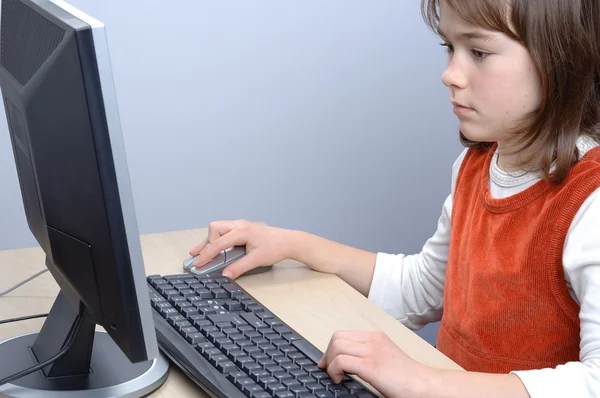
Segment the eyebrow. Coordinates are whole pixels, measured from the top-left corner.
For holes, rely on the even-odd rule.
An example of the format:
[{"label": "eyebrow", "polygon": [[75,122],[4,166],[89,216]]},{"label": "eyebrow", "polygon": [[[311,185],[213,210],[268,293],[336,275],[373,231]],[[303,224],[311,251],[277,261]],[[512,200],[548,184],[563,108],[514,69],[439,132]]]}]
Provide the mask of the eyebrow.
[{"label": "eyebrow", "polygon": [[[469,31],[462,32],[458,35],[460,39],[466,40],[473,39],[481,39],[489,41],[496,40],[498,39],[495,35],[482,32],[473,30]],[[438,25],[437,31],[438,35],[445,39],[448,38]]]}]

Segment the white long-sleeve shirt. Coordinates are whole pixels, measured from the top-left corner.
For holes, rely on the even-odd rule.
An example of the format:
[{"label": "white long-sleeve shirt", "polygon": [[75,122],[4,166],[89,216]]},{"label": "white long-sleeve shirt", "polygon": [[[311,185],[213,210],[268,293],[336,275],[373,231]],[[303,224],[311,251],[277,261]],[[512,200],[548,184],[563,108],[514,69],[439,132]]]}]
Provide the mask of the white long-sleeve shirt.
[{"label": "white long-sleeve shirt", "polygon": [[[577,213],[568,231],[563,250],[563,263],[565,282],[572,296],[580,304],[580,361],[560,365],[555,368],[520,371],[516,369],[512,372],[520,378],[532,398],[565,397],[600,397],[600,188],[589,196]],[[465,149],[453,164],[451,193],[445,201],[435,234],[424,245],[421,252],[413,255],[378,253],[369,298],[380,307],[412,330],[418,329],[431,322],[439,321],[442,315],[446,268],[449,250],[453,197],[457,175],[466,151]],[[496,153],[490,165],[490,188],[493,198],[505,198],[522,191],[539,181],[540,175],[536,173],[508,173],[498,169]],[[582,137],[577,144],[582,157],[594,144]]]}]

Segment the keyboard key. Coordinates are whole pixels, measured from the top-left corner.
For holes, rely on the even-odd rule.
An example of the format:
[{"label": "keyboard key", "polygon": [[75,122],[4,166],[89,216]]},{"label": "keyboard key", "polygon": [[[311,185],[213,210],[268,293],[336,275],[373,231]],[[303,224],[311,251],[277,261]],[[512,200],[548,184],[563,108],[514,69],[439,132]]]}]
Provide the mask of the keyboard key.
[{"label": "keyboard key", "polygon": [[236,344],[243,349],[243,347],[250,345],[254,345],[250,340],[246,339],[241,339],[236,341]]},{"label": "keyboard key", "polygon": [[359,391],[364,390],[363,386],[359,384],[360,383],[354,381],[350,381],[350,382],[344,384],[344,387],[350,391],[350,393],[354,394]]},{"label": "keyboard key", "polygon": [[251,384],[245,385],[242,391],[247,397],[252,398],[256,395],[265,392],[264,389],[255,383]]},{"label": "keyboard key", "polygon": [[222,354],[217,354],[219,355],[214,355],[209,358],[211,364],[215,367],[217,367],[217,364],[221,363],[230,362],[227,356]]},{"label": "keyboard key", "polygon": [[275,365],[266,366],[265,369],[268,372],[272,375],[273,375],[276,373],[284,372],[284,369],[281,367],[275,364]]},{"label": "keyboard key", "polygon": [[[309,365],[307,366],[301,366],[304,371],[311,375],[322,370],[316,365]],[[298,364],[298,362],[295,363]]]},{"label": "keyboard key", "polygon": [[295,377],[298,381],[302,382],[302,380],[299,380],[303,377],[308,376],[308,374],[304,371],[303,370],[298,368],[290,371],[288,373]]},{"label": "keyboard key", "polygon": [[245,378],[247,377],[246,373],[239,371],[233,371],[235,372],[231,372],[227,377],[228,380],[233,383],[236,383],[238,379]]},{"label": "keyboard key", "polygon": [[333,394],[331,392],[323,390],[321,390],[314,393],[318,398],[335,398]]},{"label": "keyboard key", "polygon": [[[306,367],[313,366],[314,364],[311,360],[304,358],[306,359],[301,359],[294,362],[299,366],[304,369]],[[318,368],[317,369],[318,371]]]},{"label": "keyboard key", "polygon": [[215,288],[217,289],[212,289],[212,292],[215,298],[218,299],[224,299],[229,298],[229,294],[225,290],[220,288]]},{"label": "keyboard key", "polygon": [[292,332],[291,334],[286,334],[282,335],[282,338],[291,343],[292,342],[296,340],[300,340],[302,338],[297,334]]},{"label": "keyboard key", "polygon": [[181,321],[177,322],[173,325],[176,330],[181,333],[181,330],[187,328],[192,327],[191,323],[189,321],[185,320],[186,321]]},{"label": "keyboard key", "polygon": [[195,307],[190,303],[187,303],[191,305],[187,307],[182,309],[181,312],[186,318],[190,318],[195,315],[199,315],[199,312],[197,308]]},{"label": "keyboard key", "polygon": [[272,328],[275,327],[283,326],[283,325],[279,320],[275,319],[265,319],[264,321],[268,326]]},{"label": "keyboard key", "polygon": [[280,380],[281,383],[289,389],[293,386],[300,386],[300,383],[295,379],[291,377],[290,377]]},{"label": "keyboard key", "polygon": [[263,377],[267,377],[270,376],[268,372],[265,370],[259,367],[254,369],[249,372],[250,377],[251,377],[256,381]]},{"label": "keyboard key", "polygon": [[200,333],[192,333],[194,334],[189,334],[186,336],[186,340],[191,344],[194,345],[205,342],[207,341],[205,337]]},{"label": "keyboard key", "polygon": [[265,388],[270,384],[278,384],[278,380],[276,378],[266,375],[268,376],[266,376],[259,378],[258,383],[261,387]]},{"label": "keyboard key", "polygon": [[253,361],[250,361],[243,364],[242,369],[244,371],[249,375],[252,373],[250,372],[256,371],[262,369],[257,363]]},{"label": "keyboard key", "polygon": [[292,342],[292,345],[299,351],[303,353],[314,362],[318,364],[323,355],[319,350],[306,340],[302,339],[300,340],[296,340]]},{"label": "keyboard key", "polygon": [[264,310],[255,314],[258,318],[264,321],[268,319],[273,319],[274,317],[274,315],[268,312],[263,309]]},{"label": "keyboard key", "polygon": [[243,295],[243,293],[240,287],[232,283],[226,283],[221,286],[225,291],[226,291],[233,297],[239,297]]},{"label": "keyboard key", "polygon": [[272,376],[277,379],[280,383],[285,379],[291,378],[287,372],[288,371],[283,371],[285,372],[278,372],[273,374]]},{"label": "keyboard key", "polygon": [[342,385],[336,384],[331,384],[327,386],[327,388],[328,390],[336,395],[336,397],[342,393],[347,393],[348,391]]},{"label": "keyboard key", "polygon": [[311,375],[317,382],[321,382],[321,381],[326,379],[329,377],[327,373],[322,370],[319,370],[311,374]]},{"label": "keyboard key", "polygon": [[281,335],[290,334],[292,333],[292,330],[287,327],[283,326],[276,326],[278,327],[274,327],[273,330]]},{"label": "keyboard key", "polygon": [[271,344],[278,348],[285,345],[289,345],[289,344],[286,340],[282,339],[276,339],[271,341]]},{"label": "keyboard key", "polygon": [[297,385],[293,385],[289,387],[289,390],[294,393],[294,394],[299,395],[303,393],[307,393],[309,392],[307,388],[299,384]]},{"label": "keyboard key", "polygon": [[223,323],[232,326],[241,325],[247,323],[236,314],[228,313],[226,314],[212,314],[207,316],[207,320],[208,319],[214,324],[219,324]]},{"label": "keyboard key", "polygon": [[252,326],[251,326],[246,323],[245,325],[238,325],[237,328],[239,332],[244,333],[254,330]]},{"label": "keyboard key", "polygon": [[203,299],[210,299],[214,298],[212,292],[211,294],[210,290],[203,288],[199,289],[196,289],[195,292],[197,296]]},{"label": "keyboard key", "polygon": [[315,392],[323,390],[324,392],[324,387],[318,383],[316,382],[308,382],[310,383],[306,383],[305,386],[311,393],[315,393]]},{"label": "keyboard key", "polygon": [[173,280],[177,280],[182,279],[180,280],[188,279],[192,279],[194,278],[189,275],[191,274],[172,274],[174,275],[169,275],[163,276],[163,278],[169,281],[173,282]]},{"label": "keyboard key", "polygon": [[264,335],[264,338],[270,341],[279,340],[281,339],[281,336],[275,333],[269,333]]},{"label": "keyboard key", "polygon": [[200,353],[202,354],[207,350],[215,348],[213,344],[209,342],[203,342],[205,343],[200,343],[196,346],[196,350]]},{"label": "keyboard key", "polygon": [[258,304],[254,303],[246,306],[246,310],[248,311],[256,314],[264,311],[264,309]]},{"label": "keyboard key", "polygon": [[296,398],[295,394],[292,393],[288,391],[280,391],[274,396],[277,398]]},{"label": "keyboard key", "polygon": [[266,391],[272,395],[276,395],[278,392],[282,392],[287,391],[287,389],[284,385],[280,384],[276,383],[278,384],[272,383],[274,384],[268,384],[266,388]]},{"label": "keyboard key", "polygon": [[289,359],[295,362],[298,360],[302,360],[307,358],[306,357],[305,355],[301,353],[296,351],[297,352],[289,352],[287,356],[288,356]]},{"label": "keyboard key", "polygon": [[253,314],[249,313],[241,313],[241,317],[250,325],[255,329],[259,329],[268,327],[268,326]]},{"label": "keyboard key", "polygon": [[[175,302],[174,306],[181,314],[184,308],[192,307],[194,310],[195,308],[190,302],[182,300],[180,300]],[[198,313],[196,312],[194,315],[195,315]]]},{"label": "keyboard key", "polygon": [[224,309],[225,308],[230,311],[241,311],[242,309],[242,304],[237,301],[231,300],[227,300],[224,305]]},{"label": "keyboard key", "polygon": [[239,389],[243,391],[244,386],[247,385],[255,384],[253,380],[250,378],[246,376],[244,377],[238,378],[235,382],[235,383],[238,388]]},{"label": "keyboard key", "polygon": [[357,398],[375,398],[376,396],[371,393],[367,391],[363,391],[355,394]]},{"label": "keyboard key", "polygon": [[280,366],[286,365],[289,364],[291,365],[292,364],[292,360],[282,355],[282,356],[272,358],[274,359],[272,360]]},{"label": "keyboard key", "polygon": [[178,322],[182,322],[187,320],[184,316],[180,315],[175,315],[177,316],[170,317],[168,321],[168,323],[172,326],[173,326]]},{"label": "keyboard key", "polygon": [[[188,333],[189,335],[199,333],[199,332],[195,327],[191,326],[189,326],[181,329],[180,334],[185,338],[187,338]],[[187,323],[189,323],[188,321]]]}]

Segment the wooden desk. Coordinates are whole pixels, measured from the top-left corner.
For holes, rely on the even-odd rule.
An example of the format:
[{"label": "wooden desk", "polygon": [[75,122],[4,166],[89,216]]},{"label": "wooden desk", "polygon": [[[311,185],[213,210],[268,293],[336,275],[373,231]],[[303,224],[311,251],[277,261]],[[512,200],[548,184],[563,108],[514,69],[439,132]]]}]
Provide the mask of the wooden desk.
[{"label": "wooden desk", "polygon": [[[383,311],[336,276],[314,272],[301,264],[291,261],[285,261],[276,265],[271,272],[238,278],[237,282],[252,295],[290,326],[320,349],[325,350],[334,330],[382,330],[409,355],[418,361],[431,366],[448,369],[462,369],[425,341]],[[190,230],[146,235],[141,237],[144,260],[148,274],[174,274],[182,272],[181,262],[188,257],[188,250],[207,235],[207,229]],[[0,319],[4,319],[49,311],[59,290],[50,273],[46,273],[0,299]],[[0,290],[7,288],[44,268],[45,255],[40,248],[0,251]],[[173,365],[168,380],[152,397],[157,398],[190,397],[207,397],[201,390]],[[39,319],[0,326],[0,340],[11,336],[38,331],[44,321]]]}]

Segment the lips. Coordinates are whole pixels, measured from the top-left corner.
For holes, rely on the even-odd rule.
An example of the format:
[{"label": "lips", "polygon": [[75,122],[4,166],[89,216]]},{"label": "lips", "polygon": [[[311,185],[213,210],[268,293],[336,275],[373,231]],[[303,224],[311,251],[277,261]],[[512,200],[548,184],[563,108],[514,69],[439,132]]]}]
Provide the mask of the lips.
[{"label": "lips", "polygon": [[464,105],[461,103],[455,101],[451,101],[451,102],[454,107],[461,108],[471,109],[471,110],[473,109],[469,107],[465,105]]},{"label": "lips", "polygon": [[452,101],[453,107],[453,113],[454,113],[458,116],[464,116],[469,114],[473,112],[474,111],[473,109],[462,104],[458,102]]}]

